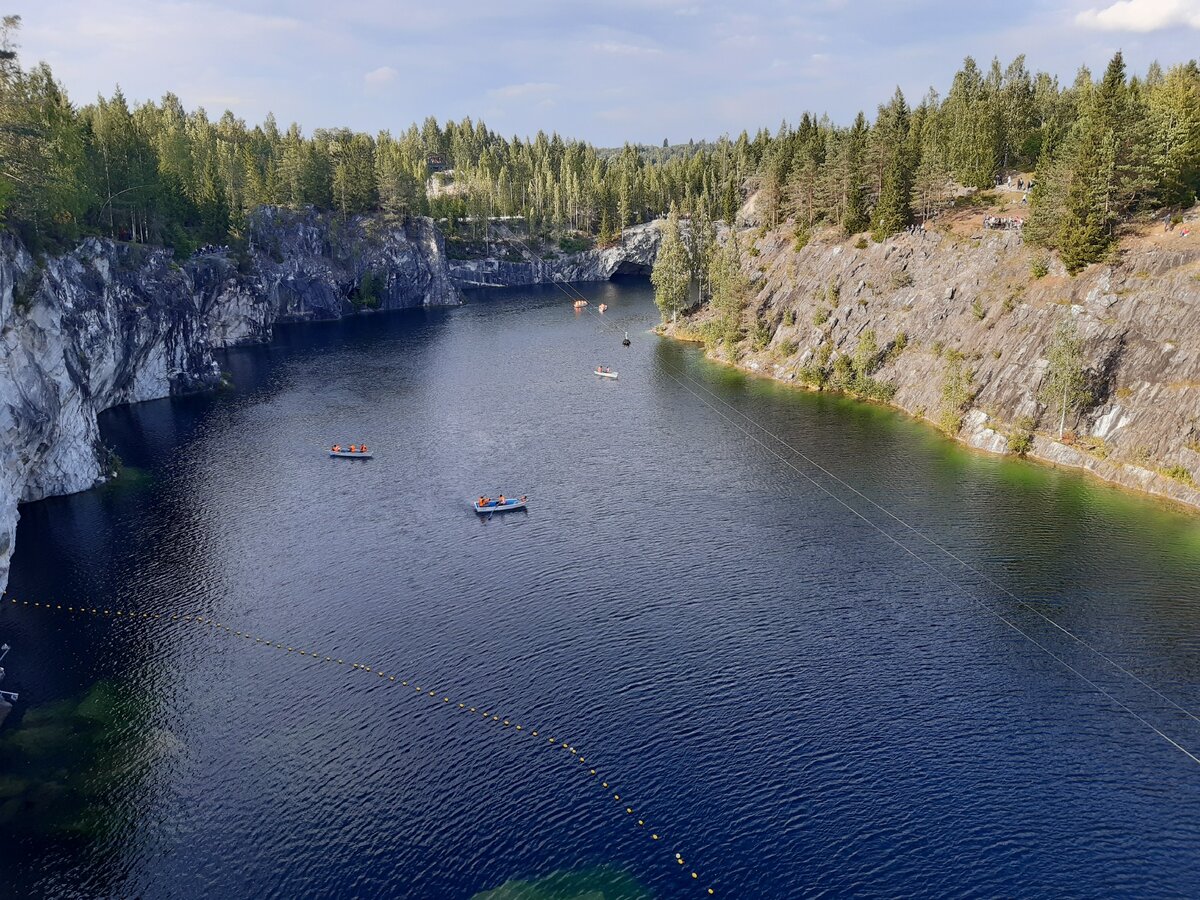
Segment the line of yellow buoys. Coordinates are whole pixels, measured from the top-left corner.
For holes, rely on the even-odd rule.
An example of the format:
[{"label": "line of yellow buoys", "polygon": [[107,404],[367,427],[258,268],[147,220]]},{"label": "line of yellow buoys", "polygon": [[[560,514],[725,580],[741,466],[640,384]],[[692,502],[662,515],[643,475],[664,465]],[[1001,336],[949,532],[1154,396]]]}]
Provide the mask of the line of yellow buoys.
[{"label": "line of yellow buoys", "polygon": [[[580,762],[579,771],[602,788],[618,804],[623,803],[626,816],[655,841],[661,841],[663,835],[647,827],[645,820],[637,815],[628,800],[622,802],[622,795],[587,761],[586,757],[572,742],[553,736],[543,728],[532,728],[492,710],[460,701],[409,678],[405,679],[378,667],[341,659],[239,630],[213,618],[204,616],[141,612],[99,607],[88,607],[9,599],[10,605],[80,615],[89,615],[123,621],[158,621],[198,625],[234,638],[253,641],[254,645],[274,649],[338,666],[349,666],[348,671],[375,676],[385,684],[413,688],[414,695],[432,700],[445,708],[462,712],[515,734],[545,741],[544,746],[560,748],[567,752],[567,757]],[[687,869],[682,853],[674,852],[673,858],[677,865],[690,872],[691,879],[699,881],[699,872]],[[708,887],[704,889],[708,895],[715,895],[714,888]]]}]

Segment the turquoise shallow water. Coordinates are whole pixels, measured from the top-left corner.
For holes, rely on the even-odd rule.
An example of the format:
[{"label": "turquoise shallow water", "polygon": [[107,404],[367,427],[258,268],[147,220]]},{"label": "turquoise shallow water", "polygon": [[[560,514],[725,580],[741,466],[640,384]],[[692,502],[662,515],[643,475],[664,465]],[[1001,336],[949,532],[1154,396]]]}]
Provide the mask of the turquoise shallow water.
[{"label": "turquoise shallow water", "polygon": [[[792,390],[705,363],[694,348],[655,339],[649,286],[635,280],[583,289],[610,304],[611,334],[553,289],[475,293],[466,307],[283,328],[272,345],[227,354],[234,390],[112,410],[103,431],[135,476],[93,492],[23,506],[9,597],[165,615],[166,620],[69,614],[4,604],[0,627],[24,710],[0,735],[0,878],[14,896],[411,896],[701,897],[882,896],[1193,896],[1200,892],[1200,767],[1156,732],[1199,751],[1200,518],[1051,469],[970,454],[889,410]],[[709,389],[993,580],[981,578],[797,456],[790,467],[702,402]],[[466,506],[474,495],[529,493],[530,511],[481,521]],[[378,457],[366,464],[327,458],[332,441],[368,440]],[[209,617],[252,638],[169,620],[171,614]],[[616,383],[593,378],[597,363],[621,371]]]}]

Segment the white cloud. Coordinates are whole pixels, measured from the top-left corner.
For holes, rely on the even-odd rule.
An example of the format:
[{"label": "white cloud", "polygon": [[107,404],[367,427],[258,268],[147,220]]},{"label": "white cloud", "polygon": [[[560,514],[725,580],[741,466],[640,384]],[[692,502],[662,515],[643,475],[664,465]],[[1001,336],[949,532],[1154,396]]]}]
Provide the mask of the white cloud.
[{"label": "white cloud", "polygon": [[1076,23],[1084,27],[1099,30],[1147,33],[1177,26],[1185,26],[1200,30],[1200,0],[1119,0],[1106,7],[1086,9],[1076,16]]},{"label": "white cloud", "polygon": [[368,86],[375,87],[379,87],[390,83],[396,79],[399,74],[397,70],[390,66],[385,65],[372,70],[364,74],[363,80]]}]

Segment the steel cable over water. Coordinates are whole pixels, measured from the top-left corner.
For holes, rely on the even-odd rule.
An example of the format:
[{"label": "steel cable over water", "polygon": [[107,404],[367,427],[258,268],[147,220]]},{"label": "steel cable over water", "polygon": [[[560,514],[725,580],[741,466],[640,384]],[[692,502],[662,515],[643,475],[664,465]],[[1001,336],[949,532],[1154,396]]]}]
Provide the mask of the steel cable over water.
[{"label": "steel cable over water", "polygon": [[[843,486],[970,572],[987,582],[1023,608],[1034,613],[1072,640],[1153,693],[1176,710],[1196,722],[1200,722],[1198,716],[1095,647],[923,532],[826,468],[686,373],[665,363],[661,365],[666,374],[703,404],[787,466],[951,586],[964,592],[973,603],[1005,624],[1081,680],[1152,731],[1194,763],[1200,764],[1200,757],[1053,651],[980,597],[976,591],[910,548],[772,447],[711,402],[705,395],[714,398],[744,421],[782,445],[833,481]],[[599,327],[615,334],[618,330],[587,305],[587,298],[570,283],[556,279],[551,275],[551,282],[573,301],[585,300],[584,311],[593,315]],[[523,240],[512,238],[534,256],[538,256]]]},{"label": "steel cable over water", "polygon": [[[664,835],[647,825],[644,814],[635,811],[633,806],[594,765],[574,743],[561,738],[561,730],[522,725],[514,717],[501,715],[490,708],[484,709],[467,701],[458,701],[438,690],[428,689],[428,680],[401,677],[376,666],[353,662],[252,634],[207,616],[144,612],[98,607],[86,607],[0,597],[0,605],[12,606],[132,622],[161,622],[205,626],[211,634],[221,633],[233,638],[253,641],[254,645],[282,651],[376,677],[388,686],[413,687],[414,695],[430,699],[440,707],[458,711],[513,734],[534,738],[539,747],[565,750],[569,758],[580,763],[579,771],[622,808],[626,817],[655,842],[665,842]],[[699,886],[701,878],[697,870],[689,868],[681,851],[673,851],[672,858],[678,869]],[[703,888],[704,895],[716,895],[716,889],[710,885]]]}]

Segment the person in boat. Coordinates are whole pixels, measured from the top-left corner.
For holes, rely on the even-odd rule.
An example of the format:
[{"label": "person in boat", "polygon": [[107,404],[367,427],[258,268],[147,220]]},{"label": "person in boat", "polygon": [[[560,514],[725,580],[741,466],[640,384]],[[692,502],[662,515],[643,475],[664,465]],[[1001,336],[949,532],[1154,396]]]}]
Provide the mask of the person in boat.
[{"label": "person in boat", "polygon": [[340,444],[334,444],[331,451],[336,453],[341,452],[341,449]]},{"label": "person in boat", "polygon": [[357,446],[352,444],[351,444],[349,448],[350,453],[355,453],[359,452]]},{"label": "person in boat", "polygon": [[367,445],[363,444],[364,445],[360,445],[359,452],[365,454],[369,451],[368,450]]},{"label": "person in boat", "polygon": [[505,499],[504,495],[500,495],[497,502],[501,506],[505,504]]},{"label": "person in boat", "polygon": [[521,495],[520,500],[522,503],[526,502],[526,495]]},{"label": "person in boat", "polygon": [[481,507],[485,506],[486,502],[486,498],[482,495],[480,495],[477,501],[477,506]]}]

